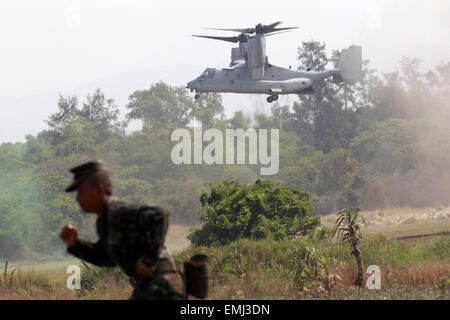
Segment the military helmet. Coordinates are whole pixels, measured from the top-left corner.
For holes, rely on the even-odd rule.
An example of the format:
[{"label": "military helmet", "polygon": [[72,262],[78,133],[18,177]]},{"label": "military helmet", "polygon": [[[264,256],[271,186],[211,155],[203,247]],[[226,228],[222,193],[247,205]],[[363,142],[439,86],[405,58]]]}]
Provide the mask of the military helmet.
[{"label": "military helmet", "polygon": [[70,172],[74,174],[74,180],[72,184],[64,190],[67,192],[71,192],[75,191],[79,184],[81,183],[87,178],[96,173],[100,171],[106,171],[105,167],[104,166],[104,162],[101,160],[93,160],[95,161],[91,161],[70,169]]}]

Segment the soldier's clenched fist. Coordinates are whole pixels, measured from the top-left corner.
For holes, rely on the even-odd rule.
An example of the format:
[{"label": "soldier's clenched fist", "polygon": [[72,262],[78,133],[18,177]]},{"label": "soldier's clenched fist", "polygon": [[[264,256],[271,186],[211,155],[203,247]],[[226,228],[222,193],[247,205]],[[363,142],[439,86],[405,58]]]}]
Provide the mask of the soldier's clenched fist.
[{"label": "soldier's clenched fist", "polygon": [[66,225],[63,229],[60,235],[60,237],[69,247],[73,247],[76,243],[78,239],[78,233],[75,227],[71,225]]}]

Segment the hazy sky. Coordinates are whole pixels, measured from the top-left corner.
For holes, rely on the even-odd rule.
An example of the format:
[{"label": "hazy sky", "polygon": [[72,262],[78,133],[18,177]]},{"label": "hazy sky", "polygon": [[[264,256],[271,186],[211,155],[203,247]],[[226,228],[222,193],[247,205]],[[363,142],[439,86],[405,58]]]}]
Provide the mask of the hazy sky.
[{"label": "hazy sky", "polygon": [[[122,110],[130,91],[147,88],[159,77],[173,85],[184,85],[207,67],[224,67],[228,65],[232,45],[228,43],[190,37],[194,34],[233,35],[225,32],[201,30],[206,27],[229,28],[251,27],[260,22],[266,24],[281,20],[284,26],[297,26],[301,28],[291,32],[268,38],[267,51],[270,62],[280,66],[297,65],[296,52],[302,40],[324,40],[330,49],[343,48],[353,44],[362,45],[364,59],[370,59],[372,67],[387,72],[395,69],[401,56],[421,57],[425,68],[432,68],[441,61],[450,61],[450,0],[379,0],[375,1],[347,0],[285,1],[281,0],[173,1],[137,1],[87,0],[83,1],[49,0],[32,1],[18,0],[1,0],[0,5],[0,141],[23,141],[26,133],[35,134],[46,126],[42,121],[56,109],[57,95],[51,104],[24,107],[13,102],[27,96],[58,92],[73,94],[82,86],[93,84],[102,88],[102,81],[115,78],[116,84],[109,96],[117,100]],[[145,74],[142,70],[154,70],[147,82],[133,82],[134,77]],[[230,95],[226,95],[225,106],[233,104]],[[143,87],[129,88],[130,84]],[[123,74],[123,86],[119,85]]]}]

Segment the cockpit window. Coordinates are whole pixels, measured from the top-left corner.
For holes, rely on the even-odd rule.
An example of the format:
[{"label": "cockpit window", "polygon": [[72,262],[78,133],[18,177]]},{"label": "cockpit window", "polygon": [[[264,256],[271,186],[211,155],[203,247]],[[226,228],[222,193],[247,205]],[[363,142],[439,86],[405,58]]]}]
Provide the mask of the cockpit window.
[{"label": "cockpit window", "polygon": [[206,79],[213,79],[215,74],[216,69],[207,69],[202,73],[201,78]]}]

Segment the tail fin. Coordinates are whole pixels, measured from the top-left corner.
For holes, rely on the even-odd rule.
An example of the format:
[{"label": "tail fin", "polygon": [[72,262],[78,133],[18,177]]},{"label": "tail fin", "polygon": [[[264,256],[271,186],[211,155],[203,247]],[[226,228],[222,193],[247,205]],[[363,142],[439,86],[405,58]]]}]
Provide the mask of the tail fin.
[{"label": "tail fin", "polygon": [[340,70],[339,76],[337,78],[340,80],[348,82],[357,82],[362,80],[362,47],[358,46],[351,46],[347,49],[342,50],[341,55],[336,65],[336,69]]}]

